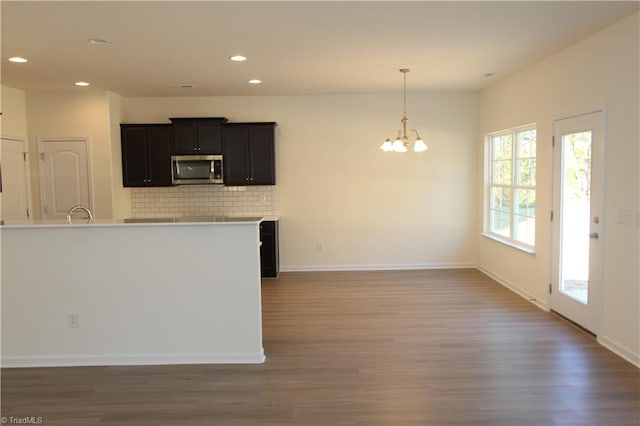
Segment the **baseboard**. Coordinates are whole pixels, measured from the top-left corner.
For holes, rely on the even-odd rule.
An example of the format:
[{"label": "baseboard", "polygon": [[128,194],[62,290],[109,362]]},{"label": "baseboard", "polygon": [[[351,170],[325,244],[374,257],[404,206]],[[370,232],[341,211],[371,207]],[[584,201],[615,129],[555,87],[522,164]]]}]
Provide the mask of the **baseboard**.
[{"label": "baseboard", "polygon": [[259,364],[265,362],[264,350],[259,353],[200,354],[175,354],[157,355],[153,354],[137,355],[94,355],[72,356],[28,356],[2,357],[1,363],[2,368],[60,367],[97,366],[125,366],[158,365],[201,364]]},{"label": "baseboard", "polygon": [[640,369],[640,354],[634,352],[612,340],[605,336],[599,335],[601,336],[597,336],[597,340],[600,344],[619,356],[631,363]]},{"label": "baseboard", "polygon": [[501,276],[492,272],[485,268],[478,265],[476,268],[483,273],[493,279],[500,284],[527,300],[541,309],[548,312],[550,309],[548,302],[538,300],[538,298],[527,291],[514,284],[508,280]]},{"label": "baseboard", "polygon": [[[534,304],[543,310],[550,311],[550,307],[547,303],[537,300],[535,296],[522,289],[500,276],[478,265],[477,269],[512,291]],[[622,358],[640,368],[640,354],[635,353],[605,336],[599,335],[597,338],[598,343]]]},{"label": "baseboard", "polygon": [[435,263],[423,264],[371,264],[349,265],[306,265],[280,266],[280,272],[310,272],[333,271],[372,271],[395,270],[417,270],[440,269],[469,269],[476,268],[475,263],[445,263],[441,264]]}]

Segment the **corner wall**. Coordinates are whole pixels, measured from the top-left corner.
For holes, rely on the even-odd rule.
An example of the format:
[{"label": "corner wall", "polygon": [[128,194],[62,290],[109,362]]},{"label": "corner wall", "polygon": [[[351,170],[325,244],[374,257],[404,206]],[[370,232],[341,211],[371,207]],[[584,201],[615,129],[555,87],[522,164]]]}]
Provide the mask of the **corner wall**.
[{"label": "corner wall", "polygon": [[24,91],[6,86],[0,86],[0,106],[2,113],[0,120],[0,134],[4,137],[15,137],[27,141],[27,126],[26,103],[26,95]]},{"label": "corner wall", "polygon": [[[483,91],[479,98],[479,122],[478,149],[481,154],[485,135],[492,131],[535,122],[538,129],[536,256],[529,255],[478,235],[478,266],[527,297],[535,298],[542,306],[549,307],[548,284],[550,280],[551,248],[551,225],[549,214],[551,209],[552,163],[551,140],[554,119],[605,108],[607,117],[605,181],[604,302],[602,320],[597,339],[603,344],[634,363],[640,366],[640,274],[638,269],[639,251],[639,223],[625,224],[617,222],[618,212],[629,209],[640,214],[638,157],[639,151],[639,18],[637,13]],[[477,194],[483,194],[482,179],[483,155],[479,154]],[[478,227],[482,230],[483,199],[478,199]]]},{"label": "corner wall", "polygon": [[109,110],[109,131],[111,171],[112,218],[121,219],[131,217],[132,200],[130,188],[123,188],[120,124],[122,120],[123,113],[122,108],[122,96],[109,91],[107,94]]}]

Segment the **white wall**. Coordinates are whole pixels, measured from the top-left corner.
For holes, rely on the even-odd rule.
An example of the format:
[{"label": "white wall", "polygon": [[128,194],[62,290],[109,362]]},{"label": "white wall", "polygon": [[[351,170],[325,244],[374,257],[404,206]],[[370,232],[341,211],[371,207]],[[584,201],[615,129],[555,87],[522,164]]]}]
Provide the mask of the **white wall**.
[{"label": "white wall", "polygon": [[27,135],[26,95],[24,91],[5,86],[0,86],[0,108],[3,114],[0,119],[0,135],[7,137],[15,137],[26,141]]},{"label": "white wall", "polygon": [[[489,132],[535,122],[538,129],[536,256],[532,256],[480,236],[478,240],[478,265],[528,296],[534,297],[543,305],[548,306],[547,288],[550,277],[550,224],[552,164],[551,141],[553,120],[567,115],[591,111],[595,108],[605,108],[607,112],[604,258],[604,306],[602,322],[598,337],[601,342],[637,364],[640,360],[640,275],[638,269],[638,224],[620,224],[617,219],[619,210],[639,211],[639,106],[639,44],[638,17],[637,13],[483,91],[479,99],[479,122],[478,149],[482,147],[484,135]],[[478,165],[482,168],[482,155],[478,155]],[[482,200],[478,200],[478,212],[482,211]],[[482,185],[477,185],[477,192],[482,194]],[[477,226],[481,226],[480,214]]]},{"label": "white wall", "polygon": [[[43,137],[88,137],[90,141],[90,154],[93,177],[94,215],[98,218],[113,218],[112,193],[112,135],[110,123],[110,98],[107,92],[81,89],[76,91],[37,91],[27,92],[27,105],[29,146],[32,153],[38,153],[37,140]],[[36,218],[39,217],[41,205],[39,196],[40,192],[40,180],[37,155],[32,155],[30,167],[32,172],[32,187],[34,195],[34,209]]]},{"label": "white wall", "polygon": [[[282,270],[408,268],[412,267],[471,266],[475,264],[476,204],[476,96],[472,94],[408,94],[408,112],[411,126],[417,128],[430,146],[429,151],[421,154],[410,153],[402,154],[384,153],[378,148],[391,130],[399,127],[402,109],[401,97],[400,93],[393,95],[267,97],[155,98],[127,98],[123,100],[125,123],[169,122],[168,118],[178,116],[225,116],[231,121],[276,121],[276,160],[280,223],[280,250]],[[317,242],[324,242],[325,252],[317,252]]]},{"label": "white wall", "polygon": [[[2,367],[81,365],[164,364],[204,363],[258,363],[264,361],[262,342],[258,222],[204,224],[112,224],[32,226],[6,226],[2,228],[1,255],[2,307]],[[174,247],[190,247],[189,256],[180,256],[167,247],[168,242]],[[79,328],[69,328],[67,318],[70,313],[79,314]]]},{"label": "white wall", "polygon": [[109,117],[109,131],[111,170],[112,215],[109,217],[116,218],[124,218],[131,217],[131,189],[123,187],[120,124],[123,118],[122,103],[122,97],[116,93],[108,92]]}]

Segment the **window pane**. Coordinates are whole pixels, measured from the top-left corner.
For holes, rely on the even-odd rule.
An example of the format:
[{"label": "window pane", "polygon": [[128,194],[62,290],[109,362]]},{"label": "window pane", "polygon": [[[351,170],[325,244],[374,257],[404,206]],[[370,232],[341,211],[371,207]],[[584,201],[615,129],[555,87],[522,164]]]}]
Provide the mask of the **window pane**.
[{"label": "window pane", "polygon": [[524,186],[535,186],[536,176],[536,159],[525,159],[523,160],[518,160],[517,185]]},{"label": "window pane", "polygon": [[493,137],[492,142],[492,160],[512,159],[512,134],[497,136]]},{"label": "window pane", "polygon": [[514,217],[514,240],[533,246],[535,245],[535,218],[531,217],[518,215],[516,214]]},{"label": "window pane", "polygon": [[491,209],[498,210],[502,211],[506,213],[510,213],[511,202],[510,197],[510,188],[492,187],[490,191],[491,192],[490,197],[491,195],[490,207]]},{"label": "window pane", "polygon": [[513,239],[520,242],[533,246],[535,242],[535,207],[536,203],[535,196],[535,190],[517,189],[515,192],[515,204],[514,227],[514,234]]},{"label": "window pane", "polygon": [[499,160],[493,161],[493,168],[492,183],[497,184],[504,184],[509,185],[511,184],[512,170],[512,162],[511,158],[506,160]]},{"label": "window pane", "polygon": [[531,144],[531,157],[535,158],[536,156],[537,150],[536,152],[537,146],[537,136],[535,128],[534,130],[531,130],[532,137]]},{"label": "window pane", "polygon": [[536,203],[535,196],[535,190],[516,189],[515,194],[515,214],[519,215],[528,216],[534,219],[535,215],[535,207]]},{"label": "window pane", "polygon": [[490,210],[490,231],[508,238],[510,237],[510,214],[502,211],[494,210]]},{"label": "window pane", "polygon": [[535,130],[530,130],[526,131],[517,133],[517,157],[520,158],[535,157],[536,152],[535,137]]}]

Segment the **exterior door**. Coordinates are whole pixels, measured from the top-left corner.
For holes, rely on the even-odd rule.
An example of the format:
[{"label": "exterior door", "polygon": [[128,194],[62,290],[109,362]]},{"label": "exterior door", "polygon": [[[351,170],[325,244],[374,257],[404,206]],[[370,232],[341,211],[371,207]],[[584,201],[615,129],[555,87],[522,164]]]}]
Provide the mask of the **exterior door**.
[{"label": "exterior door", "polygon": [[88,139],[43,139],[39,140],[41,183],[42,209],[42,218],[47,219],[65,219],[68,212],[72,206],[79,204],[92,210],[92,203],[90,179],[90,172],[88,158]]},{"label": "exterior door", "polygon": [[29,219],[29,192],[26,153],[24,147],[24,141],[15,139],[1,138],[0,167],[0,193],[1,219],[5,220],[9,219],[24,220]]},{"label": "exterior door", "polygon": [[604,124],[605,120],[604,112],[601,111],[554,121],[553,174],[553,213],[551,309],[595,334],[599,332],[600,316],[603,289],[602,276],[604,224],[603,207]]}]

